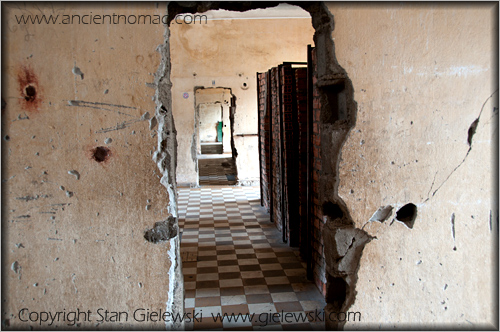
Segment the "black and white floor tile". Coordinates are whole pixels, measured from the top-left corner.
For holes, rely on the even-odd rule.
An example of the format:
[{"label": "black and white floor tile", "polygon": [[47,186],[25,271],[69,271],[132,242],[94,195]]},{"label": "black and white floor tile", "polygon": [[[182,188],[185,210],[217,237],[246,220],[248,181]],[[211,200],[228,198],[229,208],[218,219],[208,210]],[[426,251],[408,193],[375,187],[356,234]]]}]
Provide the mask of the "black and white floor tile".
[{"label": "black and white floor tile", "polygon": [[[261,207],[258,187],[217,187],[213,186],[194,189],[179,189],[178,203],[179,209],[179,223],[182,230],[181,243],[181,250],[185,283],[185,312],[201,313],[203,318],[187,325],[186,329],[203,330],[207,329],[282,330],[324,330],[325,325],[321,319],[315,321],[313,312],[321,312],[325,305],[324,299],[314,284],[306,279],[306,264],[300,259],[298,251],[281,242],[281,234],[270,222],[268,213]],[[214,320],[212,315],[255,314],[252,321],[240,319],[237,323],[231,316]]]}]

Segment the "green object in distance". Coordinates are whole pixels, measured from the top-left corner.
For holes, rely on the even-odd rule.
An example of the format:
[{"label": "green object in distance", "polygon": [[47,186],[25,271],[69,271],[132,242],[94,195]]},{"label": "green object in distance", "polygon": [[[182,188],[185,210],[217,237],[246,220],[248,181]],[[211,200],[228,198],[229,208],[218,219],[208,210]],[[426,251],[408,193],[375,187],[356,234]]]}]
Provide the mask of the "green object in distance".
[{"label": "green object in distance", "polygon": [[217,125],[217,142],[222,142],[222,122],[219,121]]}]

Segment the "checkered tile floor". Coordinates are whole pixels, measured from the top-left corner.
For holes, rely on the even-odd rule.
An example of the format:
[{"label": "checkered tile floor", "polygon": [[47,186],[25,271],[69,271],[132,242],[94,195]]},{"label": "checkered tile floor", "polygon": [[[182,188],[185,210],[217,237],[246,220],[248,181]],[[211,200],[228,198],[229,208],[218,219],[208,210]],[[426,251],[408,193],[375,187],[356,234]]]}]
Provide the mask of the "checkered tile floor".
[{"label": "checkered tile floor", "polygon": [[199,185],[236,185],[236,168],[234,160],[231,158],[217,158],[215,159],[198,159],[199,173]]},{"label": "checkered tile floor", "polygon": [[[269,216],[260,204],[259,187],[206,187],[197,189],[179,188],[179,223],[182,230],[181,247],[185,285],[185,312],[201,314],[194,322],[186,325],[186,329],[191,330],[222,329],[227,330],[324,330],[325,324],[314,313],[321,313],[326,303],[314,284],[306,279],[305,263],[298,258],[298,251],[282,243],[280,233],[269,220]],[[215,317],[226,314],[254,314],[252,322],[248,316],[240,316],[237,323],[232,316],[214,320],[212,313]]]}]

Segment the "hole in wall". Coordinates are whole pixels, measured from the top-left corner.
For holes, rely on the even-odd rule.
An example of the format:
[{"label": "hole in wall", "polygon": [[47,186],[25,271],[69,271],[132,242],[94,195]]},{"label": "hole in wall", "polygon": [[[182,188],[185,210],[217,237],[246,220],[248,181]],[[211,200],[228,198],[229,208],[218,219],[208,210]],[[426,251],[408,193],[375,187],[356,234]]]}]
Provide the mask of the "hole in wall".
[{"label": "hole in wall", "polygon": [[337,84],[326,86],[322,88],[324,95],[326,104],[324,108],[330,110],[321,113],[323,123],[329,124],[333,124],[338,121],[347,120],[347,99],[345,85],[344,81]]},{"label": "hole in wall", "polygon": [[111,154],[109,149],[105,147],[100,146],[93,149],[92,154],[92,158],[96,161],[100,163],[106,161]]},{"label": "hole in wall", "polygon": [[335,309],[340,310],[346,300],[347,294],[347,284],[343,278],[339,277],[334,277],[328,274],[327,283],[328,287],[326,297],[326,302],[333,305]]},{"label": "hole in wall", "polygon": [[36,89],[33,85],[29,85],[25,87],[25,97],[24,97],[26,101],[33,101],[36,97]]},{"label": "hole in wall", "polygon": [[[318,76],[328,81],[335,74],[335,78],[343,77],[343,72],[337,72],[328,65],[339,66],[334,56],[335,52],[331,38],[331,32],[333,28],[332,16],[323,4],[318,3],[310,5],[302,5],[311,14],[313,26],[315,30],[315,43],[317,43],[319,63]],[[346,121],[350,125],[355,124],[356,104],[353,100],[353,91],[351,82],[349,80],[338,84],[330,84],[320,89],[321,113],[320,111],[321,124],[335,124]],[[236,9],[240,11],[251,9],[251,6],[259,6],[255,2],[237,3],[210,3],[206,6],[196,5],[181,6],[175,2],[168,5],[170,22],[177,13],[190,12],[194,13],[211,9],[220,6],[227,10]],[[327,302],[338,302],[339,308],[345,303],[347,294],[351,295],[355,282],[349,286],[344,279],[330,277],[326,276],[332,286]],[[327,202],[322,207],[325,215],[335,218],[344,218],[344,212],[338,204]],[[338,139],[334,140],[334,146],[341,146],[346,136],[350,127],[336,129],[342,129]],[[321,195],[320,202],[329,200],[334,196],[338,203],[343,201],[336,192],[331,195],[327,192]],[[326,180],[329,190],[335,189],[335,176],[330,176]],[[335,167],[336,156],[331,163]],[[215,79],[211,83],[215,87]]]},{"label": "hole in wall", "polygon": [[335,204],[331,202],[326,202],[324,203],[323,204],[323,215],[328,216],[331,220],[343,218],[344,214],[342,210],[338,204]]},{"label": "hole in wall", "polygon": [[9,141],[10,140],[10,136],[9,135],[5,135],[4,138],[5,141]]},{"label": "hole in wall", "polygon": [[469,146],[471,146],[473,137],[476,132],[479,120],[479,118],[477,118],[470,126],[468,130],[468,136],[467,141]]},{"label": "hole in wall", "polygon": [[237,179],[236,158],[237,154],[234,145],[234,127],[235,97],[232,93],[232,89],[223,87],[212,88],[200,87],[197,86],[194,93],[195,97],[194,103],[195,107],[195,125],[194,132],[192,136],[191,153],[197,164],[196,168],[198,175],[198,181],[199,185],[232,185],[236,184]]},{"label": "hole in wall", "polygon": [[162,221],[156,222],[154,228],[145,231],[144,235],[144,239],[149,242],[153,243],[157,243],[167,241],[174,237],[178,234],[176,223],[176,219],[171,216],[166,221]]},{"label": "hole in wall", "polygon": [[37,76],[32,68],[28,66],[22,66],[18,69],[17,80],[21,105],[24,111],[38,111],[41,105],[42,101],[40,90],[40,86]]},{"label": "hole in wall", "polygon": [[412,229],[414,225],[415,220],[417,216],[417,208],[413,203],[409,203],[400,208],[396,213],[396,220],[401,222],[405,224],[408,228]]}]

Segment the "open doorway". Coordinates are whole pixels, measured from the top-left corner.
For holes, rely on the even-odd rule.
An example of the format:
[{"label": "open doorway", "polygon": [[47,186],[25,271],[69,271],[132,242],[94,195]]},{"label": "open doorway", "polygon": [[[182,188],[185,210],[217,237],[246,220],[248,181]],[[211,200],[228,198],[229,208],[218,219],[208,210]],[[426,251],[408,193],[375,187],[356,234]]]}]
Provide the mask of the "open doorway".
[{"label": "open doorway", "polygon": [[195,121],[197,148],[197,154],[199,185],[233,185],[237,183],[236,152],[234,147],[232,118],[234,120],[235,98],[229,88],[207,88],[197,87],[195,90]]},{"label": "open doorway", "polygon": [[[292,5],[280,5],[273,8],[236,12],[218,10],[203,12],[207,17],[207,24],[171,24],[172,98],[179,145],[177,176],[179,184],[190,177],[190,164],[193,159],[201,188],[180,188],[178,195],[179,223],[182,232],[181,247],[185,292],[185,311],[203,312],[205,320],[186,327],[197,329],[248,327],[265,327],[269,325],[281,325],[281,322],[240,320],[235,326],[229,319],[214,320],[212,316],[255,314],[259,316],[287,312],[321,311],[325,305],[324,298],[313,282],[307,279],[306,263],[301,260],[299,250],[284,242],[282,234],[271,221],[269,213],[260,203],[259,121],[257,83],[257,72],[263,72],[285,61],[304,63],[307,59],[307,45],[312,44],[314,31],[309,13]],[[225,114],[229,115],[230,154],[238,171],[238,186],[203,185],[203,176],[207,160],[215,160],[229,152],[226,148],[228,135],[224,135]],[[324,322],[296,322],[294,329],[324,329]],[[190,108],[195,113],[194,127],[189,126],[193,118]],[[194,88],[194,100],[188,101]],[[228,91],[232,96],[223,98]],[[201,17],[200,12],[192,17]],[[224,112],[227,105],[229,113]]]}]

